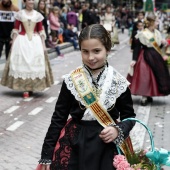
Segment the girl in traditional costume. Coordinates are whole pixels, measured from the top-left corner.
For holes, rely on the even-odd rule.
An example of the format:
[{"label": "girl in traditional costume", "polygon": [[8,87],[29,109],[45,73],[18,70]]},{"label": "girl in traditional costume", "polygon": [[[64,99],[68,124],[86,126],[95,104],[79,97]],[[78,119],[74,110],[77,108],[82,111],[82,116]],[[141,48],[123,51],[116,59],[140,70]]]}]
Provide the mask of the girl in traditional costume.
[{"label": "girl in traditional costume", "polygon": [[13,40],[10,56],[5,66],[1,82],[2,85],[7,86],[12,89],[17,90],[24,91],[23,98],[30,97],[28,92],[41,91],[48,87],[50,87],[53,83],[53,78],[50,66],[47,55],[45,51],[46,50],[44,42],[46,36],[42,24],[43,16],[38,12],[33,9],[34,5],[34,1],[24,0],[25,4],[25,8],[17,13],[15,17],[16,19],[15,26],[11,34],[11,37]]},{"label": "girl in traditional costume", "polygon": [[138,95],[143,96],[141,101],[141,105],[147,105],[148,102],[152,102],[152,96],[162,96],[169,95],[170,93],[170,77],[167,66],[165,60],[168,58],[165,56],[163,56],[160,48],[161,44],[166,45],[167,43],[162,37],[160,32],[156,29],[155,29],[158,24],[157,19],[157,17],[153,14],[148,14],[148,15],[145,21],[145,26],[146,28],[142,31],[138,32],[136,36],[136,41],[135,46],[133,52],[133,60],[131,64],[132,68],[134,65],[134,73],[132,77],[128,75],[128,79],[131,83],[130,87],[132,95]]},{"label": "girl in traditional costume", "polygon": [[[79,45],[81,52],[83,65],[82,65],[65,76],[52,118],[50,125],[43,144],[41,158],[37,170],[107,170],[115,170],[113,163],[113,157],[117,154],[116,145],[121,145],[124,140],[128,137],[130,131],[134,125],[134,121],[128,121],[116,123],[118,119],[122,120],[131,117],[135,117],[132,100],[129,88],[128,89],[129,84],[127,80],[107,62],[107,57],[112,45],[110,35],[102,25],[98,24],[94,24],[86,27],[81,31],[79,38]],[[67,120],[70,114],[71,119]]]}]

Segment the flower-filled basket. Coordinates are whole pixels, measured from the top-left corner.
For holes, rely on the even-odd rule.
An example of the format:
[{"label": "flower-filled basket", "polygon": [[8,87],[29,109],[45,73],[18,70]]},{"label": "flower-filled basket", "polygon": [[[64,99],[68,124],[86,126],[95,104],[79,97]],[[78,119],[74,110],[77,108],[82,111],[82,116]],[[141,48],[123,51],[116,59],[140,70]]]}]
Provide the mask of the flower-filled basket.
[{"label": "flower-filled basket", "polygon": [[161,148],[160,150],[155,149],[154,144],[153,136],[149,128],[144,123],[137,119],[133,118],[129,118],[122,120],[124,121],[128,120],[132,120],[137,122],[144,126],[149,134],[151,145],[151,149],[150,151],[142,150],[137,152],[133,152],[133,154],[128,148],[128,144],[126,147],[127,153],[123,155],[121,150],[117,145],[117,149],[119,154],[114,157],[113,160],[113,166],[118,170],[161,170],[163,165],[170,166],[170,152],[166,150]]}]

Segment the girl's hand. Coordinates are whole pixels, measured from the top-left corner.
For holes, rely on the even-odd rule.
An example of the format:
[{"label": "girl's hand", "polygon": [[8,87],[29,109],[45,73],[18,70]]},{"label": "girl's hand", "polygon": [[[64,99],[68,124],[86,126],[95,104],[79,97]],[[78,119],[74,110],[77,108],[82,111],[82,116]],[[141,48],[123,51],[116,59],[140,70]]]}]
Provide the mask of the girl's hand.
[{"label": "girl's hand", "polygon": [[116,139],[118,135],[118,131],[116,127],[109,126],[107,127],[101,131],[101,134],[100,132],[99,136],[105,143],[109,143],[113,141],[115,140],[113,139]]},{"label": "girl's hand", "polygon": [[50,170],[50,165],[42,165],[41,170]]},{"label": "girl's hand", "polygon": [[166,47],[168,44],[168,42],[164,39],[160,42]]},{"label": "girl's hand", "polygon": [[137,62],[133,60],[133,62],[132,60],[130,66],[133,67],[134,67],[134,66],[136,63]]},{"label": "girl's hand", "polygon": [[44,53],[45,52],[47,52],[47,50],[46,46],[43,46]]}]

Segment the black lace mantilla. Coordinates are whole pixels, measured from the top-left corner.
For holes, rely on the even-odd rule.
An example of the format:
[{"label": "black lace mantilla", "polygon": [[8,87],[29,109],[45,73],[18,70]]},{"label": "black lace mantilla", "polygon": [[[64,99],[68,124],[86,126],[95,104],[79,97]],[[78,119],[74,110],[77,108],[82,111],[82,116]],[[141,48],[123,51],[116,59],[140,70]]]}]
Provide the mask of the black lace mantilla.
[{"label": "black lace mantilla", "polygon": [[68,166],[72,149],[72,143],[74,143],[75,138],[78,137],[79,132],[79,128],[77,128],[77,126],[72,120],[70,123],[65,126],[65,133],[63,137],[59,138],[58,143],[60,145],[58,150],[55,153],[55,160],[53,160],[51,166],[50,170],[68,170]]}]

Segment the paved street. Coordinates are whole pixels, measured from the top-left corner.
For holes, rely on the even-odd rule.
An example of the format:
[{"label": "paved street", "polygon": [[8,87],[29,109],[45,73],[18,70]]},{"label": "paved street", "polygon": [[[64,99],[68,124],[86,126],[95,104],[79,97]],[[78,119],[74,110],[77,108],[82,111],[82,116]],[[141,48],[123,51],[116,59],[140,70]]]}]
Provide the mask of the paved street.
[{"label": "paved street", "polygon": [[[60,89],[62,81],[62,76],[81,64],[81,57],[79,51],[71,51],[73,52],[66,53],[64,59],[55,58],[50,60],[55,80],[55,84],[50,88],[44,90],[44,92],[38,93],[34,93],[33,97],[26,99],[22,99],[22,92],[13,91],[6,87],[0,86],[0,170],[34,170],[40,157],[41,149],[44,137],[48,128],[50,121]],[[152,104],[145,107],[140,106],[141,97],[133,96],[135,110],[138,118],[148,125],[152,132],[154,137],[155,147],[160,148],[164,148],[170,151],[170,137],[169,133],[170,125],[170,97],[155,97]],[[121,44],[116,46],[115,50],[111,51],[109,58],[109,63],[115,67],[120,73],[126,76],[131,59],[131,54],[128,42],[129,39],[126,31],[125,35],[120,33],[120,40]],[[144,127],[136,123],[135,129],[131,134],[135,148],[144,147],[149,149],[150,145],[149,137],[145,131]],[[0,75],[2,75],[2,71],[4,66],[4,62],[0,61]],[[164,168],[167,170],[170,168]]]}]

